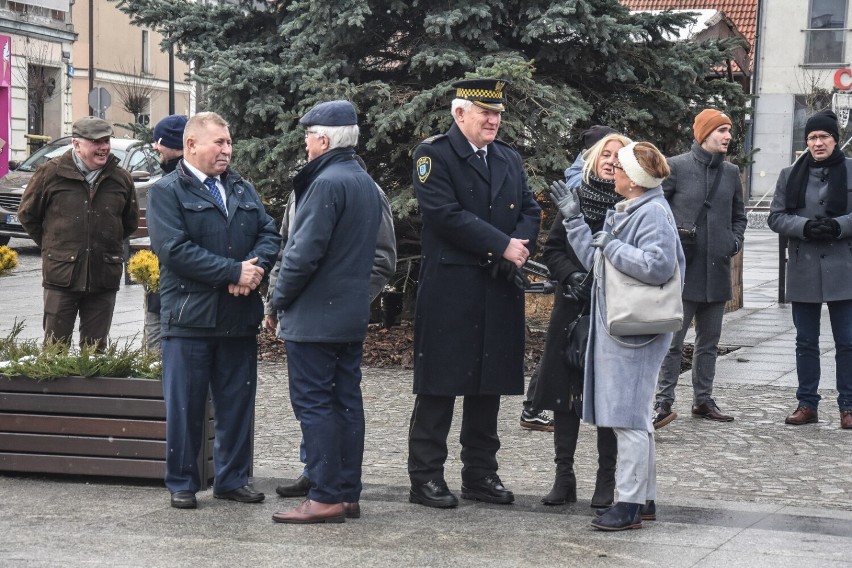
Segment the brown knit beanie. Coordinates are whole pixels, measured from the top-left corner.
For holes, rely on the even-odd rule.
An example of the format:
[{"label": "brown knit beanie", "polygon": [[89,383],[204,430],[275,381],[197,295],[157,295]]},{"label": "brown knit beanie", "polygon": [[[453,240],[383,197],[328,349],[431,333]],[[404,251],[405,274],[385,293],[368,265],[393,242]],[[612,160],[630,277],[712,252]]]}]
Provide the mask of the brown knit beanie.
[{"label": "brown knit beanie", "polygon": [[703,109],[695,118],[693,128],[695,140],[700,144],[717,128],[725,124],[732,126],[730,118],[724,113],[715,109]]}]

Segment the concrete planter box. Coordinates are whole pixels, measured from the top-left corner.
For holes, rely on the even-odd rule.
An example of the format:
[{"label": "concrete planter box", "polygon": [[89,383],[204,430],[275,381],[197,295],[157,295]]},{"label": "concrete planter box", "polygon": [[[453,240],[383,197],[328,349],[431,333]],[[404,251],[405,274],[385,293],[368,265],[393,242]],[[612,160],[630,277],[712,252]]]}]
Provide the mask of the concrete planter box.
[{"label": "concrete planter box", "polygon": [[[66,377],[51,381],[38,382],[25,377],[0,378],[0,471],[106,476],[117,477],[163,479],[165,470],[166,436],[165,407],[160,380],[133,378],[100,378]],[[213,441],[212,404],[208,403],[205,439],[199,459],[199,467],[208,483],[213,477],[212,451]]]}]

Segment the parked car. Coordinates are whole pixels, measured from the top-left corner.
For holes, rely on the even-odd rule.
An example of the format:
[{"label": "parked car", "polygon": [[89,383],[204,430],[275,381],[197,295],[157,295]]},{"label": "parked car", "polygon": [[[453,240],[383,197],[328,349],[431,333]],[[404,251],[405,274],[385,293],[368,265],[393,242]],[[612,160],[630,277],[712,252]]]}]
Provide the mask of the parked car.
[{"label": "parked car", "polygon": [[[29,180],[38,166],[52,158],[63,154],[72,147],[70,136],[56,139],[42,147],[21,163],[10,162],[10,172],[0,180],[0,245],[6,245],[12,237],[29,239],[28,235],[18,221],[17,213],[23,192]],[[146,207],[148,189],[163,173],[160,166],[158,153],[148,144],[143,144],[134,139],[111,138],[111,151],[119,160],[120,166],[129,172],[133,179],[140,208]]]}]

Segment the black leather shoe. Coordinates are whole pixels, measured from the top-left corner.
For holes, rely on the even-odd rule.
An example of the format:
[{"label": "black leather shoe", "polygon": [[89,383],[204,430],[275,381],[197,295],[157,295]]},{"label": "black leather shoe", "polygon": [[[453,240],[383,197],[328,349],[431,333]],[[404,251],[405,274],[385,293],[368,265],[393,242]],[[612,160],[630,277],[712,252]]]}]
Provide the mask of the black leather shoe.
[{"label": "black leather shoe", "polygon": [[249,486],[247,485],[230,491],[219,493],[214,493],[214,498],[230,500],[244,503],[258,503],[263,501],[266,496],[262,493],[254,490]]},{"label": "black leather shoe", "polygon": [[505,488],[497,474],[491,474],[483,478],[474,482],[463,482],[461,493],[462,498],[498,504],[511,504],[514,500],[514,496],[512,492]]},{"label": "black leather shoe", "polygon": [[444,480],[431,480],[423,484],[411,486],[409,498],[409,502],[436,508],[455,508],[458,504],[458,499],[449,490]]},{"label": "black leather shoe", "polygon": [[197,502],[196,495],[190,491],[178,491],[171,494],[171,500],[170,498],[171,507],[179,509],[193,509],[197,508]]},{"label": "black leather shoe", "polygon": [[277,486],[276,491],[277,494],[282,497],[296,497],[307,496],[309,490],[311,486],[311,482],[309,478],[304,475],[300,475],[294,482],[288,485],[281,485]]}]

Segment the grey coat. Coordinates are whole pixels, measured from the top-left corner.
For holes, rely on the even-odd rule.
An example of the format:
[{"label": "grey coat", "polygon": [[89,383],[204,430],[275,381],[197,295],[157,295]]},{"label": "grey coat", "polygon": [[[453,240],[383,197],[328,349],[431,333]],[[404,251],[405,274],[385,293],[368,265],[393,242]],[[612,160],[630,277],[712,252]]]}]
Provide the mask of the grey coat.
[{"label": "grey coat", "polygon": [[670,204],[677,226],[691,228],[713,185],[717,171],[723,176],[705,217],[697,231],[697,246],[695,255],[687,265],[683,298],[695,302],[721,302],[730,300],[732,296],[730,258],[741,251],[747,220],[744,208],[742,186],[739,169],[733,164],[724,160],[724,154],[712,154],[703,149],[697,142],[693,142],[691,151],[668,159],[672,174],[662,183],[664,195]]},{"label": "grey coat", "polygon": [[[610,337],[601,322],[606,312],[606,291],[602,281],[596,278],[593,284],[591,330],[587,349],[583,403],[583,420],[593,425],[654,431],[649,410],[652,406],[659,369],[671,343],[672,333],[650,336]],[[611,233],[615,227],[615,237],[601,252],[621,271],[648,284],[663,284],[671,278],[677,267],[683,279],[685,261],[671,213],[661,188],[657,187],[634,199],[617,204],[615,211],[609,211],[603,229]],[[565,222],[569,243],[585,267],[590,271],[599,254],[591,247],[592,231],[581,217]],[[636,345],[650,341],[646,346],[629,347],[622,344]]]},{"label": "grey coat", "polygon": [[[827,216],[825,201],[828,185],[827,177],[823,182],[822,168],[810,168],[804,208],[788,212],[785,207],[788,179],[793,165],[781,171],[770,208],[768,224],[772,230],[789,238],[786,284],[786,300],[792,302],[811,302],[818,303],[852,299],[852,209],[851,189],[847,189],[847,203],[845,214],[835,218],[841,226],[841,233],[838,238],[826,241],[812,241],[804,238],[804,225],[808,220]],[[845,160],[847,171],[848,188],[852,183],[852,158]]]}]

